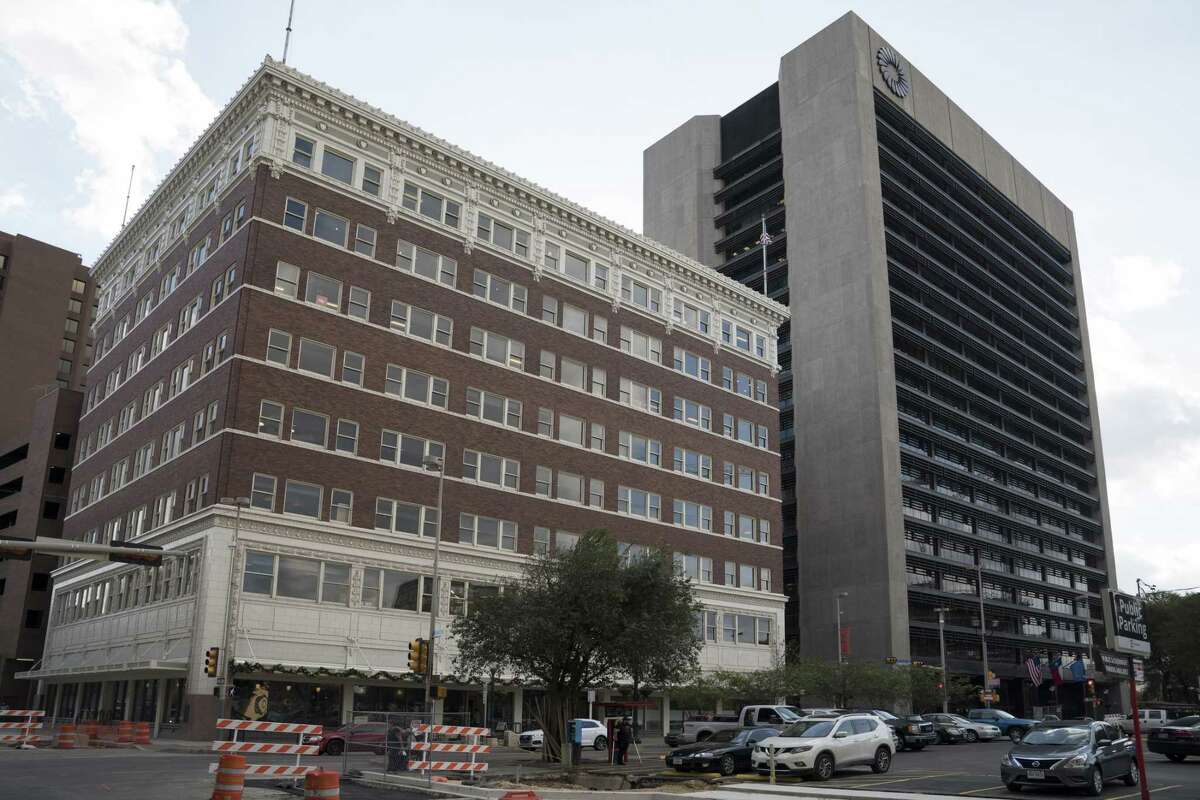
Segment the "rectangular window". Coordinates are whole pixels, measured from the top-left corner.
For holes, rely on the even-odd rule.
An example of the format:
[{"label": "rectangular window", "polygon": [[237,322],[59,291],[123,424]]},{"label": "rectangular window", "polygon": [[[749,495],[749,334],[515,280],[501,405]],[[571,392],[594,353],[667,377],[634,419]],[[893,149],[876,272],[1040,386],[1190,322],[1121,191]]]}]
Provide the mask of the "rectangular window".
[{"label": "rectangular window", "polygon": [[674,399],[674,419],[705,430],[712,430],[712,413],[709,407],[681,397],[677,396]]},{"label": "rectangular window", "polygon": [[246,555],[242,588],[243,592],[270,595],[273,589],[275,570],[275,556],[271,554],[247,550]]},{"label": "rectangular window", "polygon": [[447,379],[388,364],[385,379],[385,393],[400,396],[412,401],[445,408],[448,402],[449,386]]},{"label": "rectangular window", "polygon": [[522,405],[520,401],[505,397],[501,395],[472,388],[467,389],[467,411],[468,415],[500,424],[520,429],[522,420]]},{"label": "rectangular window", "polygon": [[621,282],[621,291],[622,299],[653,312],[659,311],[661,306],[661,290],[635,280],[630,275],[623,275]]},{"label": "rectangular window", "polygon": [[586,377],[587,367],[583,363],[564,357],[561,359],[560,376],[560,382],[567,385],[586,391]]},{"label": "rectangular window", "polygon": [[559,429],[558,440],[584,447],[584,433],[585,423],[582,419],[568,415],[559,414]]},{"label": "rectangular window", "polygon": [[300,274],[300,269],[296,266],[280,261],[277,266],[274,292],[295,299],[298,295],[298,289]]},{"label": "rectangular window", "polygon": [[549,295],[543,295],[541,317],[542,321],[547,322],[553,325],[558,325],[558,303],[557,299]]},{"label": "rectangular window", "polygon": [[659,389],[641,384],[626,378],[620,378],[620,403],[656,414],[661,414],[662,396]]},{"label": "rectangular window", "polygon": [[335,348],[320,342],[302,338],[299,343],[297,369],[304,371],[329,377],[333,377],[335,357]]},{"label": "rectangular window", "polygon": [[354,250],[369,257],[374,258],[376,245],[377,233],[375,229],[361,224],[356,224],[355,235]]},{"label": "rectangular window", "polygon": [[621,350],[635,356],[657,363],[661,363],[661,340],[656,337],[649,336],[626,326],[621,326]]},{"label": "rectangular window", "polygon": [[487,214],[478,213],[477,237],[502,249],[513,252],[522,257],[528,257],[529,239],[528,232],[513,227],[494,219]]},{"label": "rectangular window", "polygon": [[445,448],[443,443],[384,429],[381,434],[380,460],[422,468],[426,458],[444,458]]},{"label": "rectangular window", "polygon": [[673,518],[674,524],[689,528],[712,532],[712,510],[710,506],[690,501],[675,499],[673,503]]},{"label": "rectangular window", "polygon": [[673,365],[675,369],[709,383],[711,377],[711,360],[692,353],[676,346],[674,352]]},{"label": "rectangular window", "polygon": [[589,479],[589,505],[598,508],[604,508],[605,485],[602,480],[594,479]]},{"label": "rectangular window", "polygon": [[535,493],[540,496],[550,497],[553,485],[553,473],[551,469],[545,466],[537,465],[535,472]]},{"label": "rectangular window", "polygon": [[534,555],[541,556],[545,556],[549,555],[550,549],[550,529],[543,527],[534,527],[533,548]]},{"label": "rectangular window", "polygon": [[320,518],[323,490],[321,486],[288,479],[285,483],[283,506],[283,513],[300,515],[315,518]]},{"label": "rectangular window", "polygon": [[289,437],[293,441],[317,446],[324,448],[327,444],[328,420],[327,416],[295,407],[292,414],[292,424]]},{"label": "rectangular window", "polygon": [[321,209],[316,209],[314,216],[313,236],[317,237],[342,247],[346,247],[349,228],[349,220]]},{"label": "rectangular window", "polygon": [[343,358],[342,381],[353,385],[362,386],[365,367],[365,358],[360,354],[354,353],[350,351],[344,351]]},{"label": "rectangular window", "polygon": [[674,451],[674,470],[706,479],[712,479],[712,457],[698,452],[676,447]]},{"label": "rectangular window", "polygon": [[625,431],[621,431],[619,435],[619,445],[618,454],[622,457],[648,464],[654,466],[661,466],[661,458],[662,446],[660,441],[652,439]]},{"label": "rectangular window", "polygon": [[524,369],[525,348],[522,342],[480,328],[472,327],[470,338],[470,350],[471,354],[517,369]]},{"label": "rectangular window", "polygon": [[538,413],[538,426],[537,431],[538,435],[548,437],[553,437],[553,425],[554,415],[552,410],[541,406]]},{"label": "rectangular window", "polygon": [[340,154],[326,147],[323,153],[321,169],[322,173],[346,184],[352,184],[355,161]]},{"label": "rectangular window", "polygon": [[335,449],[338,451],[356,454],[359,429],[358,423],[351,420],[340,419],[337,423],[335,442]]},{"label": "rectangular window", "polygon": [[519,488],[520,474],[520,461],[472,450],[464,450],[463,478],[515,490]]},{"label": "rectangular window", "polygon": [[526,311],[527,295],[526,287],[516,284],[480,269],[475,269],[473,275],[472,291],[474,295],[488,301],[523,313]]},{"label": "rectangular window", "polygon": [[675,298],[673,302],[673,319],[685,326],[705,334],[709,333],[711,316],[709,311],[697,308],[685,302],[679,298]]},{"label": "rectangular window", "polygon": [[342,286],[341,282],[316,272],[310,271],[306,282],[305,293],[305,301],[320,307],[336,312],[341,311]]},{"label": "rectangular window", "polygon": [[593,313],[592,318],[592,331],[591,338],[599,343],[607,344],[608,338],[608,333],[607,318]]},{"label": "rectangular window", "polygon": [[600,397],[607,397],[607,379],[606,370],[600,367],[593,366],[591,370],[591,393]]},{"label": "rectangular window", "polygon": [[460,543],[511,551],[516,551],[517,526],[515,522],[471,514],[460,513],[459,538]]},{"label": "rectangular window", "polygon": [[252,480],[251,503],[252,507],[270,511],[274,510],[276,486],[276,477],[254,473]]},{"label": "rectangular window", "polygon": [[575,334],[586,337],[588,335],[587,312],[580,308],[563,302],[561,313],[561,324],[564,329]]},{"label": "rectangular window", "polygon": [[333,489],[330,493],[329,521],[350,525],[352,520],[353,493],[347,490]]},{"label": "rectangular window", "polygon": [[406,182],[404,186],[402,204],[405,208],[455,228],[459,226],[461,207],[459,203],[444,198],[411,182]]},{"label": "rectangular window", "polygon": [[661,499],[658,494],[623,486],[618,486],[618,512],[657,520],[661,518]]},{"label": "rectangular window", "polygon": [[556,380],[556,357],[553,352],[546,350],[541,350],[539,360],[539,375],[550,380]]},{"label": "rectangular window", "polygon": [[315,146],[313,141],[297,135],[294,142],[292,161],[297,164],[303,167],[311,167],[314,154]]},{"label": "rectangular window", "polygon": [[374,196],[379,196],[381,191],[382,173],[380,169],[368,164],[364,164],[362,183],[362,190]]},{"label": "rectangular window", "polygon": [[457,272],[457,264],[455,260],[430,251],[400,239],[397,246],[397,267],[404,271],[412,273],[436,282],[454,286]]},{"label": "rectangular window", "polygon": [[304,232],[306,224],[307,208],[307,204],[291,198],[287,198],[285,206],[285,213],[283,221],[284,225],[299,231]]},{"label": "rectangular window", "polygon": [[266,357],[266,361],[280,364],[284,366],[288,366],[291,343],[291,335],[285,332],[273,329],[269,331]]},{"label": "rectangular window", "polygon": [[584,500],[584,480],[581,476],[559,470],[557,477],[556,498],[569,502],[582,504]]}]

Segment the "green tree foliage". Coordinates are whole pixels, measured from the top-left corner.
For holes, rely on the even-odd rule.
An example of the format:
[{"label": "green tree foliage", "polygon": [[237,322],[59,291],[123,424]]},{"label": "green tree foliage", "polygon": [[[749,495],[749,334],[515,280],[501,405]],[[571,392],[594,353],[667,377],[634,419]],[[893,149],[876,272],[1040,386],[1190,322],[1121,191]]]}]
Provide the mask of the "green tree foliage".
[{"label": "green tree foliage", "polygon": [[1195,690],[1200,671],[1200,592],[1188,595],[1160,592],[1149,595],[1144,602],[1143,611],[1153,652],[1147,660],[1147,677],[1151,684],[1151,690],[1163,701],[1196,702]]},{"label": "green tree foliage", "polygon": [[546,687],[546,702],[541,715],[546,760],[569,760],[569,749],[563,747],[567,721],[573,716],[574,705],[584,689],[637,675],[638,680],[663,684],[677,682],[696,669],[699,649],[693,614],[697,607],[685,579],[674,571],[670,555],[651,551],[646,557],[623,564],[615,541],[603,530],[593,530],[582,536],[573,548],[528,561],[520,580],[506,585],[503,592],[473,600],[468,614],[455,619],[451,627],[458,650],[455,667],[462,675],[474,677],[497,672]]},{"label": "green tree foliage", "polygon": [[[942,680],[942,672],[939,668],[913,667],[907,670],[909,674],[910,692],[913,713],[921,714],[942,711],[943,690],[937,686]],[[947,695],[950,712],[976,705],[977,696],[982,687],[960,675],[950,674],[947,683]]]}]

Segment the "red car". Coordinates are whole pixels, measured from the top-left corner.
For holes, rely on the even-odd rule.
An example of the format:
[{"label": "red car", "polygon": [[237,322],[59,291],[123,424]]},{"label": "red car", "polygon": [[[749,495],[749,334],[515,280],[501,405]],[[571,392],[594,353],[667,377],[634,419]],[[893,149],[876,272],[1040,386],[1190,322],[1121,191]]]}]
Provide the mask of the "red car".
[{"label": "red car", "polygon": [[313,735],[306,737],[305,744],[319,744],[319,754],[335,756],[341,755],[349,744],[351,751],[369,751],[379,755],[384,754],[386,750],[386,722],[366,722],[334,728],[326,728],[322,735]]}]

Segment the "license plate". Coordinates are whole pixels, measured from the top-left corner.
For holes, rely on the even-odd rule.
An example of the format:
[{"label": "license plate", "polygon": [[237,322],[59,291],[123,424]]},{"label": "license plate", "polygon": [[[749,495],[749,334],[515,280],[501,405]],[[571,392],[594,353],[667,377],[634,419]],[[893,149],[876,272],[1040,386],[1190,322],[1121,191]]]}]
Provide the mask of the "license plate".
[{"label": "license plate", "polygon": [[1045,771],[1038,769],[1031,769],[1027,771],[1027,777],[1031,779],[1041,780],[1045,780]]},{"label": "license plate", "polygon": [[682,758],[672,758],[671,762],[673,766],[680,766],[682,763]]}]

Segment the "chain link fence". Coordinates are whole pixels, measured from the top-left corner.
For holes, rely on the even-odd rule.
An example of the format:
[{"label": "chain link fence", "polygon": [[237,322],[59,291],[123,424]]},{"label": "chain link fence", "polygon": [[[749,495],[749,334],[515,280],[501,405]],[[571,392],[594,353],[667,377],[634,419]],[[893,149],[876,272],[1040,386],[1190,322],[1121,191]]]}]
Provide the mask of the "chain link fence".
[{"label": "chain link fence", "polygon": [[[426,741],[426,734],[415,734],[412,729],[419,724],[429,724],[434,721],[427,712],[393,712],[355,711],[351,722],[339,728],[327,730],[322,748],[324,755],[340,757],[343,774],[368,771],[402,773],[407,769],[408,763],[422,760],[422,754],[414,750],[412,744]],[[472,722],[468,713],[444,713],[437,718],[436,725],[469,726]],[[469,737],[443,734],[430,734],[430,742],[469,743]]]}]

